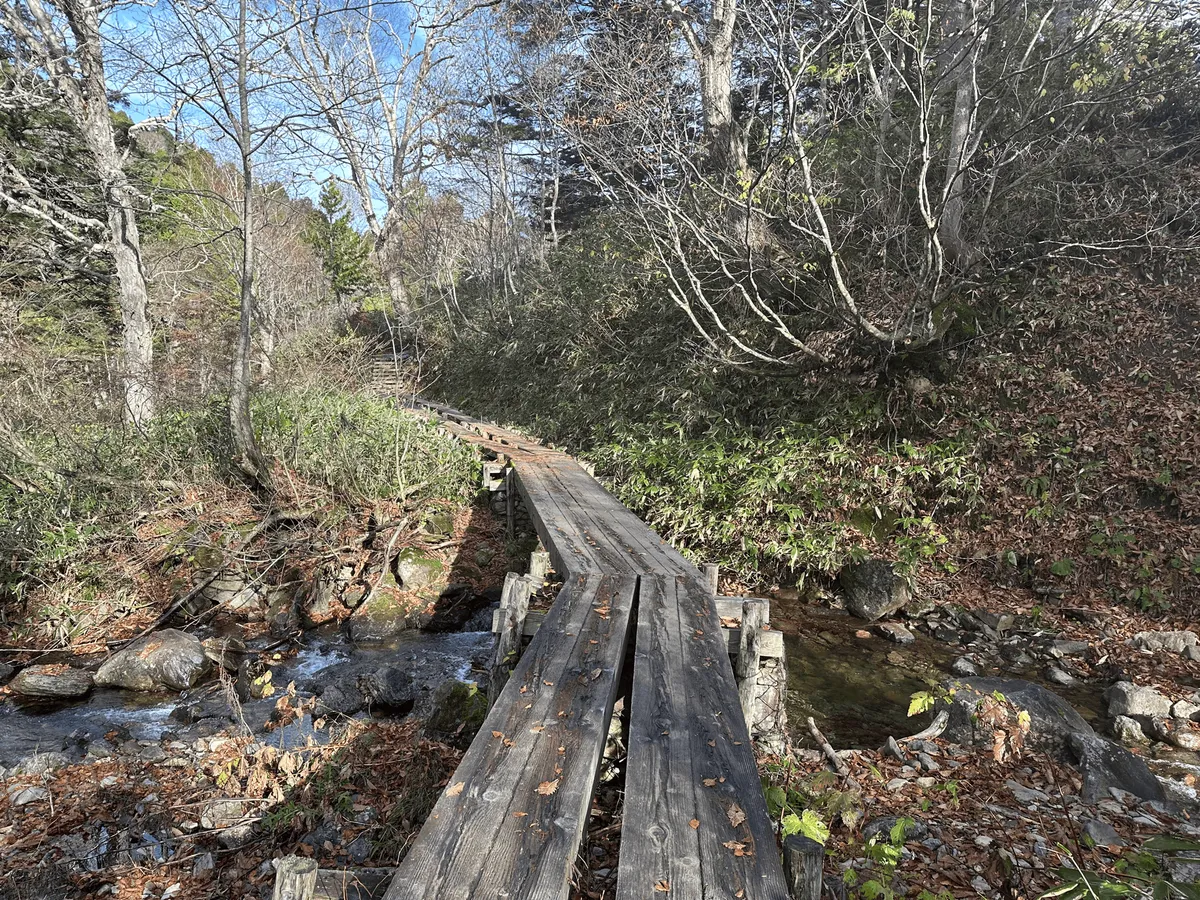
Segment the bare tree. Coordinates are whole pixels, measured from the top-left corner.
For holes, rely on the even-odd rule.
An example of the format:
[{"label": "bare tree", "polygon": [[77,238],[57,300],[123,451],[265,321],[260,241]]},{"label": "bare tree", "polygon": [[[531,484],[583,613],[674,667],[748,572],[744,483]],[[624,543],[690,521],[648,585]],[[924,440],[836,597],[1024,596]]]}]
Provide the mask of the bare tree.
[{"label": "bare tree", "polygon": [[[540,110],[569,109],[557,122],[565,141],[578,149],[595,183],[627,217],[632,244],[650,247],[652,266],[666,275],[667,292],[717,358],[736,365],[824,366],[851,354],[894,354],[937,342],[960,314],[967,293],[1013,270],[1060,254],[1098,257],[1123,248],[1154,245],[1187,202],[1146,185],[1155,170],[1142,160],[1170,158],[1170,140],[1135,162],[1117,149],[1139,132],[1133,124],[1153,113],[1175,80],[1196,81],[1195,47],[1179,5],[1163,0],[1130,6],[1029,4],[1010,0],[924,0],[842,4],[792,0],[661,5],[658,0],[582,7],[566,1],[537,3],[545,43],[557,49],[544,64],[570,76],[527,80],[525,97]],[[1100,166],[1120,175],[1122,189],[1105,191],[1092,173]],[[532,27],[516,29],[513,40],[528,41]],[[1087,161],[1065,174],[1065,160]]]},{"label": "bare tree", "polygon": [[286,52],[313,118],[324,123],[326,142],[314,142],[314,149],[332,156],[347,175],[373,240],[377,263],[388,285],[394,311],[402,327],[417,329],[421,316],[410,290],[411,272],[403,233],[419,220],[423,206],[429,202],[429,186],[425,178],[441,151],[438,134],[445,118],[461,98],[452,66],[467,37],[464,28],[475,6],[463,0],[428,0],[412,3],[347,0],[286,0],[285,5],[294,27],[289,30]]},{"label": "bare tree", "polygon": [[[148,295],[142,261],[141,241],[135,214],[135,196],[124,168],[125,156],[116,144],[109,102],[101,29],[102,17],[114,5],[83,0],[15,0],[0,5],[0,21],[11,35],[19,63],[46,78],[65,105],[84,138],[102,188],[106,217],[105,249],[112,255],[116,270],[122,326],[122,373],[126,418],[139,427],[154,415],[153,372],[153,336],[148,311]],[[79,219],[69,211],[37,200],[23,202],[10,191],[4,191],[0,198],[53,225],[56,230],[82,243],[95,223]]]}]

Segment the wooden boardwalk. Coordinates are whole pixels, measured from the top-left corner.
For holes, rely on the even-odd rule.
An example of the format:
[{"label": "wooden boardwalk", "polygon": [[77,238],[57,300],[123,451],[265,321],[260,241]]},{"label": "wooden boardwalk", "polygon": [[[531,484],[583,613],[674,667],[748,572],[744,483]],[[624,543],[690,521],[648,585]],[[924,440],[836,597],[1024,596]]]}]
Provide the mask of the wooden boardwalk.
[{"label": "wooden boardwalk", "polygon": [[442,406],[425,403],[453,433],[511,460],[530,515],[564,585],[394,878],[386,899],[449,898],[565,898],[587,817],[624,665],[633,665],[625,797],[617,892],[618,900],[785,900],[788,894],[712,589],[704,575],[614,498],[568,456]]}]

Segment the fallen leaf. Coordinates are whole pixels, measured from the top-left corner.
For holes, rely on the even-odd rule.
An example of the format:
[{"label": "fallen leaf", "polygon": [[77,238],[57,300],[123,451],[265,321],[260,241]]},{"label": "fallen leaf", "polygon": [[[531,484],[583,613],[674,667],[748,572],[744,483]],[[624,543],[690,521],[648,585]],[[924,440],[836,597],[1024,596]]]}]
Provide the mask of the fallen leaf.
[{"label": "fallen leaf", "polygon": [[557,778],[552,781],[545,781],[539,784],[537,788],[537,793],[544,796],[548,796],[552,795],[558,790],[559,780]]},{"label": "fallen leaf", "polygon": [[717,779],[713,778],[706,778],[702,780],[705,787],[715,787],[717,783]]},{"label": "fallen leaf", "polygon": [[736,841],[724,842],[723,846],[732,851],[736,857],[742,857],[746,855],[745,850],[746,845],[744,843]]},{"label": "fallen leaf", "polygon": [[503,732],[495,730],[493,730],[492,733],[493,738],[502,739],[504,736]]},{"label": "fallen leaf", "polygon": [[528,816],[528,812],[514,812],[513,817],[519,818]]},{"label": "fallen leaf", "polygon": [[654,885],[654,890],[657,892],[666,893],[670,891],[670,882],[664,879],[659,879]]},{"label": "fallen leaf", "polygon": [[698,819],[694,818],[689,821],[689,825],[693,830],[698,829],[700,823]]},{"label": "fallen leaf", "polygon": [[742,808],[735,802],[730,805],[727,811],[727,815],[731,825],[737,827],[746,821],[746,816]]},{"label": "fallen leaf", "polygon": [[554,682],[548,680],[544,680],[543,683],[547,686],[553,686]]},{"label": "fallen leaf", "polygon": [[534,726],[530,728],[530,733],[540,733],[544,730],[544,726],[538,725],[539,726]]},{"label": "fallen leaf", "polygon": [[457,796],[461,794],[465,785],[464,782],[457,782],[449,787],[446,792],[447,796]]}]

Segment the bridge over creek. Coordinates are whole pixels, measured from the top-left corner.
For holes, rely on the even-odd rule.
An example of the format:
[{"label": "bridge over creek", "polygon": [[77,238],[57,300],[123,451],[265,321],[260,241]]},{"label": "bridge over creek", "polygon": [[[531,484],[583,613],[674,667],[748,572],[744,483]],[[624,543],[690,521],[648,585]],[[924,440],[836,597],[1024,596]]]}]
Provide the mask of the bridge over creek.
[{"label": "bridge over creek", "polygon": [[616,900],[784,900],[820,874],[820,846],[807,850],[807,870],[785,873],[764,797],[738,688],[752,693],[763,637],[780,637],[763,629],[765,601],[746,603],[734,660],[721,622],[714,571],[702,572],[653,532],[569,455],[446,407],[418,401],[415,407],[437,416],[445,429],[505,462],[504,475],[516,485],[563,587],[518,660],[528,591],[505,592],[497,657],[512,664],[511,675],[494,679],[491,711],[391,881],[385,900],[567,898],[623,674],[630,667],[626,777]]}]

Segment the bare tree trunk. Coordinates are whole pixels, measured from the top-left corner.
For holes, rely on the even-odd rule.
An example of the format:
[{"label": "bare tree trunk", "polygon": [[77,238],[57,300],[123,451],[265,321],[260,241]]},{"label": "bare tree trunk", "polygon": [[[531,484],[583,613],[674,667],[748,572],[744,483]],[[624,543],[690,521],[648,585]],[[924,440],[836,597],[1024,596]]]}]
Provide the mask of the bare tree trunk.
[{"label": "bare tree trunk", "polygon": [[57,79],[95,163],[103,191],[110,234],[109,248],[115,262],[122,322],[122,372],[126,419],[138,427],[149,421],[154,413],[152,377],[153,347],[148,294],[141,256],[140,236],[133,209],[133,194],[117,151],[109,107],[99,28],[98,9],[94,3],[72,0],[63,6],[76,44],[75,54],[81,80],[77,86],[69,85],[66,78]]},{"label": "bare tree trunk", "polygon": [[732,105],[733,57],[733,40],[737,11],[737,0],[714,0],[709,21],[705,31],[705,41],[698,55],[698,59],[705,130],[709,145],[710,158],[714,169],[726,175],[735,175],[747,167],[745,137],[734,121]]},{"label": "bare tree trunk", "polygon": [[938,237],[947,260],[962,267],[969,266],[973,252],[964,235],[965,192],[969,161],[967,152],[975,110],[975,65],[977,57],[974,30],[974,12],[972,0],[949,0],[953,14],[949,16],[950,38],[953,55],[951,75],[955,89],[949,138],[947,142],[946,173],[943,208],[938,225]]},{"label": "bare tree trunk", "polygon": [[236,465],[250,481],[264,488],[270,488],[270,472],[261,454],[253,428],[250,409],[252,342],[254,323],[254,179],[251,142],[252,138],[249,105],[247,34],[247,0],[240,0],[239,9],[238,56],[239,146],[242,168],[242,196],[241,210],[242,248],[239,326],[231,374],[229,413]]}]

